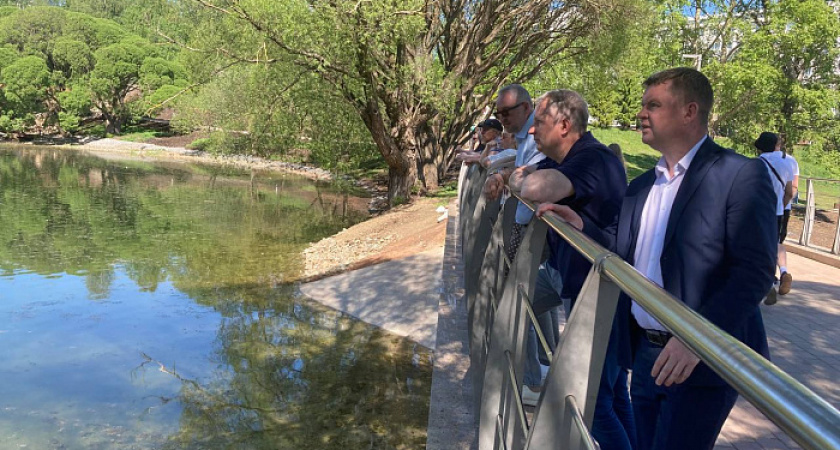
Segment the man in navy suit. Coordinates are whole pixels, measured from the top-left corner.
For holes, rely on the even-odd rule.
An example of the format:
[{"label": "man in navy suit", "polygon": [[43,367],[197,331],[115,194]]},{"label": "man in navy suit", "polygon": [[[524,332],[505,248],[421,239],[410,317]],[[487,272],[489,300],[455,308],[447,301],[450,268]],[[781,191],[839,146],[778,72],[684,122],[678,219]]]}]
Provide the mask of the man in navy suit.
[{"label": "man in navy suit", "polygon": [[[653,74],[643,83],[645,89],[639,114],[643,142],[663,154],[655,168],[641,175],[630,184],[620,213],[616,252],[643,274],[710,321],[764,356],[769,356],[765,331],[759,305],[773,282],[776,237],[775,198],[766,169],[760,161],[748,158],[716,145],[707,134],[709,113],[714,100],[709,80],[695,69],[675,68]],[[634,302],[631,306],[630,327],[634,354],[631,393],[640,449],[711,449],[737,397],[737,393],[703,363],[678,339],[673,339],[661,324]]]},{"label": "man in navy suit", "polygon": [[[639,176],[629,185],[621,208],[616,239],[616,252],[634,267],[705,318],[764,356],[768,356],[767,341],[759,305],[772,284],[776,254],[777,224],[775,214],[775,195],[766,169],[760,161],[739,155],[714,143],[706,133],[714,96],[708,79],[695,69],[677,68],[655,73],[644,82],[645,89],[639,114],[643,142],[663,154],[655,168]],[[711,449],[737,397],[737,393],[642,308],[624,297],[616,314],[625,338],[619,340],[619,361],[632,367],[631,395],[639,450]],[[580,230],[587,222],[566,206],[540,206],[537,216],[549,209]]]}]

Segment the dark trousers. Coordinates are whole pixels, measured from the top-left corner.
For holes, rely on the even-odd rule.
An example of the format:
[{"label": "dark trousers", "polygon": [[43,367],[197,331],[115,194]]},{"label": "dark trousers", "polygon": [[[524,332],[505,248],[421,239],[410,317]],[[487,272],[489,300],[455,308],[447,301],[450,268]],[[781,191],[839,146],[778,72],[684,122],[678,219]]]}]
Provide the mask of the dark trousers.
[{"label": "dark trousers", "polygon": [[637,436],[638,450],[670,450],[674,449],[689,450],[701,450],[712,449],[723,425],[737,398],[737,392],[728,385],[712,386],[697,386],[682,384],[667,387],[655,385],[655,379],[650,375],[654,363],[663,348],[650,343],[643,335],[638,337],[631,384],[631,395]]},{"label": "dark trousers", "polygon": [[628,390],[628,370],[618,365],[615,345],[611,342],[608,346],[599,387],[591,432],[602,450],[631,450],[635,448],[636,437],[633,411]]}]

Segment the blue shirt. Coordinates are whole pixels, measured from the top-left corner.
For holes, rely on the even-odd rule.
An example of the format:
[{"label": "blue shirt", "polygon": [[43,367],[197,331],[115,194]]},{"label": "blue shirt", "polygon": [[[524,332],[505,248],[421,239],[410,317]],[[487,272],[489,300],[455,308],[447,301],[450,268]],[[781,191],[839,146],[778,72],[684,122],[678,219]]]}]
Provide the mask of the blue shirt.
[{"label": "blue shirt", "polygon": [[[590,132],[586,132],[572,147],[560,164],[548,157],[538,164],[537,170],[558,170],[570,180],[574,188],[575,194],[562,200],[557,204],[569,206],[582,217],[585,225],[583,232],[609,250],[614,250],[617,223],[622,202],[627,186],[627,180],[625,170],[621,162],[613,152],[597,140]],[[548,243],[551,253],[547,264],[560,272],[563,280],[562,298],[572,300],[572,306],[592,265],[553,230],[549,228]]]},{"label": "blue shirt", "polygon": [[[529,134],[529,130],[533,126],[534,118],[534,112],[532,112],[519,132],[514,135],[517,145],[517,151],[515,165],[517,167],[532,165],[545,158],[545,155],[538,151],[533,136]],[[517,207],[515,219],[516,223],[524,225],[529,223],[533,216],[533,212],[525,205],[520,202]]]}]

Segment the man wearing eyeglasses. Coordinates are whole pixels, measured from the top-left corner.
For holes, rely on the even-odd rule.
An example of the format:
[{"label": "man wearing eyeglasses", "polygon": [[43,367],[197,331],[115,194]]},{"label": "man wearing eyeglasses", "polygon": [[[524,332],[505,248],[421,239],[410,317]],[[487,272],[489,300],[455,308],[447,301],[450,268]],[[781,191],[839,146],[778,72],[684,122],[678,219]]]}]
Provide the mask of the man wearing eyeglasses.
[{"label": "man wearing eyeglasses", "polygon": [[[513,84],[502,87],[498,92],[495,115],[504,127],[505,131],[513,134],[517,145],[515,165],[518,167],[535,164],[544,158],[543,154],[538,151],[533,137],[528,132],[534,121],[534,110],[529,92],[522,86],[518,84]],[[506,250],[507,256],[512,260],[521,241],[525,228],[532,218],[533,212],[523,204],[519,204],[516,211],[515,223],[511,233],[510,246]],[[485,184],[484,191],[488,199],[493,200],[499,197],[513,170],[509,167],[489,176]]]}]

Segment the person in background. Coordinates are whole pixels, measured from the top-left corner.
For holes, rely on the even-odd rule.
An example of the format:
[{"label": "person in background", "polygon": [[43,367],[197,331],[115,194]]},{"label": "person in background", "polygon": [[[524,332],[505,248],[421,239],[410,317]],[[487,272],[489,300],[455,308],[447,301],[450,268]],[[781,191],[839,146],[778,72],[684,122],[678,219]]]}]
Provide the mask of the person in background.
[{"label": "person in background", "polygon": [[[538,150],[534,138],[529,132],[534,122],[534,110],[530,94],[522,85],[512,84],[501,88],[497,94],[495,116],[501,121],[506,132],[512,135],[516,143],[515,167],[522,167],[535,164],[546,157]],[[526,360],[526,372],[522,382],[538,390],[542,380],[536,332],[533,324],[529,327]],[[533,216],[533,212],[524,204],[518,203],[508,245],[505,249],[508,259],[513,262],[527,227]],[[484,192],[488,199],[494,200],[501,195],[513,171],[513,168],[506,168],[491,174],[487,179]],[[538,320],[549,339],[550,350],[554,350],[559,339],[559,308],[537,316]],[[540,392],[532,391],[533,396],[538,396]]]},{"label": "person in background", "polygon": [[481,122],[477,125],[477,131],[479,143],[474,151],[470,151],[462,152],[456,155],[456,160],[470,164],[478,162],[490,152],[497,150],[501,140],[500,136],[503,130],[502,124],[498,120],[490,118]]},{"label": "person in background", "polygon": [[[783,155],[785,155],[784,159],[790,167],[792,191],[792,199],[785,206],[783,221],[780,233],[780,250],[778,256],[778,264],[785,267],[787,263],[786,250],[784,246],[784,241],[787,236],[787,231],[793,202],[798,202],[799,194],[799,181],[800,171],[798,163],[792,154],[792,151],[786,151],[784,147],[784,140],[782,136],[779,136],[780,145],[780,149]],[[791,287],[792,281],[792,277],[788,277],[788,284],[784,287],[784,278],[780,284],[779,294],[783,295],[788,293]]]},{"label": "person in background", "polygon": [[625,169],[625,174],[626,172],[626,162],[624,158],[622,150],[619,144],[615,143],[612,143],[607,146],[609,149],[613,151],[620,161],[622,165]]},{"label": "person in background", "polygon": [[[780,272],[780,282],[778,288],[778,295],[785,295],[790,291],[792,280],[791,274],[787,272],[786,261],[786,253],[783,243],[787,233],[785,218],[785,206],[790,204],[793,194],[792,181],[794,177],[791,166],[787,163],[785,155],[781,150],[781,141],[776,133],[769,132],[762,132],[753,145],[761,152],[759,158],[766,166],[777,198],[775,210],[777,216],[779,235],[779,240],[777,252],[777,262]],[[769,306],[777,302],[777,291],[775,285],[768,293],[764,303]],[[775,267],[773,273],[775,277]]]}]

